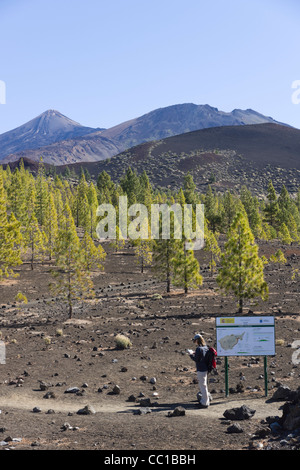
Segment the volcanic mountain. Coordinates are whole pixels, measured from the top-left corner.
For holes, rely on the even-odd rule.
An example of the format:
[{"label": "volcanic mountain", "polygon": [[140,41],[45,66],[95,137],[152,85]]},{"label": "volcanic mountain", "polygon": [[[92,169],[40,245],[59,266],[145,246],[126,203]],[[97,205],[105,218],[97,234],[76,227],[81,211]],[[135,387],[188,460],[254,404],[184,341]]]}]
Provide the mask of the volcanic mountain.
[{"label": "volcanic mountain", "polygon": [[4,134],[0,135],[0,159],[3,163],[18,160],[22,157],[37,161],[43,156],[43,161],[55,165],[61,165],[79,162],[87,162],[104,160],[141,143],[160,140],[170,136],[179,135],[196,130],[215,127],[250,125],[265,123],[278,123],[270,117],[265,116],[251,109],[243,110],[236,109],[229,113],[221,111],[208,105],[198,105],[186,103],[157,109],[146,114],[108,129],[96,129],[82,126],[59,113],[58,111],[49,110],[26,124]]},{"label": "volcanic mountain", "polygon": [[67,117],[55,110],[48,110],[26,123],[12,130],[0,135],[0,160],[3,160],[6,156],[30,149],[39,149],[54,143],[87,135],[98,130],[93,128],[83,126]]},{"label": "volcanic mountain", "polygon": [[[78,175],[82,167],[88,170],[91,176],[96,179],[98,174],[104,170],[117,182],[124,174],[129,166],[139,174],[145,170],[150,180],[153,185],[175,190],[182,186],[187,171],[191,173],[198,189],[202,192],[210,183],[218,190],[234,189],[239,190],[244,184],[257,193],[264,192],[267,188],[269,181],[273,181],[275,189],[279,191],[284,183],[290,192],[296,192],[300,186],[300,130],[279,124],[267,123],[263,124],[217,127],[204,129],[138,145],[108,160],[97,162],[69,165]],[[65,172],[65,166],[56,167],[57,172]]]},{"label": "volcanic mountain", "polygon": [[269,123],[279,123],[272,118],[265,116],[251,109],[244,110],[236,109],[229,113],[221,111],[214,107],[207,105],[198,105],[187,103],[157,109],[137,118],[103,131],[102,135],[117,142],[123,146],[124,150],[144,142],[163,139],[169,137],[201,129],[215,127]]}]

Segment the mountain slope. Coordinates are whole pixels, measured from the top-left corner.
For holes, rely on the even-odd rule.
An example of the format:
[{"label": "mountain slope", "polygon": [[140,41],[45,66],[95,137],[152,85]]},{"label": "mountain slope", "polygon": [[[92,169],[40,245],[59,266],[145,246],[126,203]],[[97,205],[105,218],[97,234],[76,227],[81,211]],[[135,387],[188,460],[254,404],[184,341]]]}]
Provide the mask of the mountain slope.
[{"label": "mountain slope", "polygon": [[22,151],[4,158],[0,163],[3,164],[17,161],[21,158],[25,158],[34,161],[38,162],[42,156],[44,162],[55,166],[66,165],[82,162],[93,162],[108,159],[113,155],[119,154],[122,149],[117,146],[114,142],[102,136],[101,133],[93,133],[79,138],[71,139],[54,143],[37,149],[31,149]]},{"label": "mountain slope", "polygon": [[158,140],[168,137],[206,128],[226,126],[255,124],[268,123],[266,122],[280,124],[273,119],[250,109],[246,110],[242,110],[236,109],[229,113],[224,112],[208,105],[198,105],[186,103],[157,109],[138,118],[131,120],[109,129],[103,130],[102,135],[117,142],[125,149],[147,141]]},{"label": "mountain slope", "polygon": [[108,129],[99,130],[82,126],[56,111],[50,110],[16,129],[7,133],[0,135],[0,159],[4,163],[17,160],[21,157],[38,161],[42,155],[44,161],[56,165],[69,164],[73,162],[92,161],[99,161],[113,156],[133,146],[150,141],[163,139],[167,137],[181,134],[200,129],[224,126],[235,126],[266,123],[277,123],[273,119],[249,109],[244,111],[236,109],[230,113],[226,113],[208,105],[180,104],[155,110],[144,115]]},{"label": "mountain slope", "polygon": [[6,156],[30,149],[36,149],[53,143],[86,135],[96,131],[97,129],[83,126],[65,116],[59,112],[54,110],[48,110],[30,121],[12,130],[0,135],[0,160],[4,159]]},{"label": "mountain slope", "polygon": [[[99,162],[70,165],[78,175],[82,166],[95,178],[103,170],[110,174],[114,181],[118,181],[129,166],[140,173],[145,169],[152,184],[175,190],[182,185],[185,175],[190,171],[199,190],[204,190],[211,181],[218,190],[233,189],[240,189],[244,183],[255,192],[266,191],[270,178],[278,192],[284,183],[290,192],[296,192],[300,184],[300,130],[282,125],[268,123],[253,125],[229,126],[205,129],[167,138],[156,142],[149,142],[134,147],[108,160]],[[64,173],[65,167],[61,166],[56,169],[60,172]]]}]

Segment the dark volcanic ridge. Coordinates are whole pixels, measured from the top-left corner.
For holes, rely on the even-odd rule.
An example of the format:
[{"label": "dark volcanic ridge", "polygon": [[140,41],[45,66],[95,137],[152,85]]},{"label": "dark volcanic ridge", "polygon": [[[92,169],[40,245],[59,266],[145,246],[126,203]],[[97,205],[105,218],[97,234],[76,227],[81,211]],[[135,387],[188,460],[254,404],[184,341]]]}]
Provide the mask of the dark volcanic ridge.
[{"label": "dark volcanic ridge", "polygon": [[[139,145],[108,160],[100,162],[77,164],[68,167],[79,175],[81,168],[85,168],[94,179],[103,169],[117,182],[129,166],[138,173],[146,170],[152,185],[166,188],[179,189],[187,172],[191,173],[198,189],[203,191],[208,184],[212,184],[216,189],[222,191],[228,189],[239,190],[243,184],[247,186],[256,193],[264,193],[271,179],[276,190],[280,191],[283,183],[291,193],[296,192],[300,184],[300,130],[275,124],[261,124],[257,125],[233,126],[205,129]],[[57,172],[64,173],[66,166],[56,167]]]}]

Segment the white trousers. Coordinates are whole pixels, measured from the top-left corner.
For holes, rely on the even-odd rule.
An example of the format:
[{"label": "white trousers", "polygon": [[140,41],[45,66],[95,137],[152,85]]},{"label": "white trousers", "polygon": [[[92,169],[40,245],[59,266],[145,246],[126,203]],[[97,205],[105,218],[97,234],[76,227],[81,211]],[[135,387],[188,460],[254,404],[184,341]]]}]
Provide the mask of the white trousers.
[{"label": "white trousers", "polygon": [[197,375],[199,387],[200,392],[202,396],[200,401],[201,405],[208,406],[209,406],[209,396],[207,382],[207,372],[205,372],[197,371]]}]

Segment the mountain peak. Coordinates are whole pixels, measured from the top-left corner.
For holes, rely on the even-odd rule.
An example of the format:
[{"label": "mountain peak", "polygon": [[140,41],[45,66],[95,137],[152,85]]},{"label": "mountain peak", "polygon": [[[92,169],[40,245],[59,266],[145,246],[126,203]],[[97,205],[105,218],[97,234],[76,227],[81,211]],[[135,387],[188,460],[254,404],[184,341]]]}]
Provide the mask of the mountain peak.
[{"label": "mountain peak", "polygon": [[12,130],[0,135],[0,160],[11,154],[26,150],[37,149],[61,141],[77,138],[95,132],[100,129],[91,128],[83,126],[77,122],[72,120],[58,111],[50,108],[28,122]]}]

